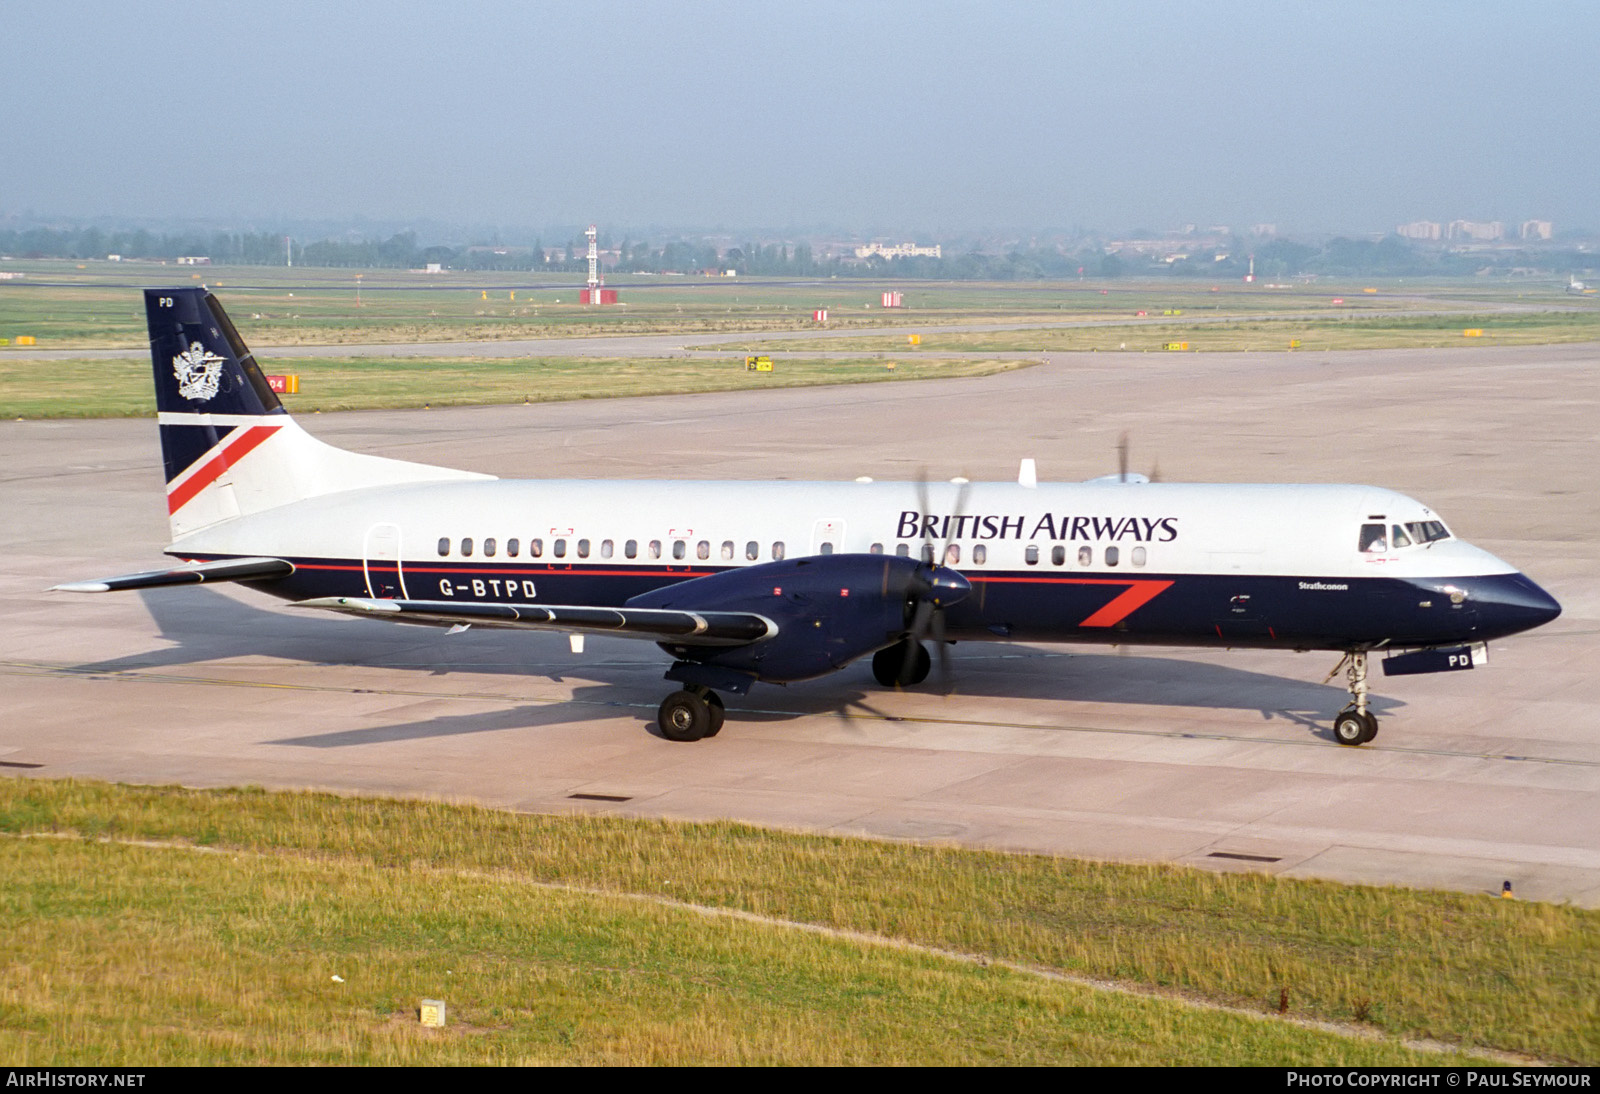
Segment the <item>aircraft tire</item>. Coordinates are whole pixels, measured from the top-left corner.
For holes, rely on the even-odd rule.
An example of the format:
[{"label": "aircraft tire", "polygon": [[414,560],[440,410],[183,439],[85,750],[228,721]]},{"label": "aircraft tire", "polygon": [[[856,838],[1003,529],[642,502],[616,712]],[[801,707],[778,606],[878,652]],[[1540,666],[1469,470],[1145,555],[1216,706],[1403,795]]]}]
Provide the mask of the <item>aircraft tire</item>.
[{"label": "aircraft tire", "polygon": [[1371,739],[1368,733],[1376,734],[1376,720],[1352,708],[1340,712],[1333,725],[1333,732],[1335,739],[1340,745],[1357,746]]},{"label": "aircraft tire", "polygon": [[661,704],[658,711],[658,726],[663,736],[670,740],[682,742],[697,741],[710,734],[711,714],[709,704],[700,696],[688,691],[680,690],[669,695]]},{"label": "aircraft tire", "polygon": [[715,692],[707,691],[703,697],[707,707],[709,716],[709,727],[703,736],[707,738],[715,737],[720,731],[724,724],[726,713],[724,703]]},{"label": "aircraft tire", "polygon": [[931,659],[925,647],[918,643],[909,677],[902,678],[901,673],[906,669],[907,645],[911,640],[907,639],[883,649],[874,654],[872,662],[873,674],[878,683],[885,687],[909,687],[922,683],[928,676],[931,669]]},{"label": "aircraft tire", "polygon": [[1374,739],[1378,732],[1378,722],[1376,717],[1369,711],[1362,715],[1367,724],[1367,728],[1363,734],[1359,743],[1364,744],[1368,743]]}]

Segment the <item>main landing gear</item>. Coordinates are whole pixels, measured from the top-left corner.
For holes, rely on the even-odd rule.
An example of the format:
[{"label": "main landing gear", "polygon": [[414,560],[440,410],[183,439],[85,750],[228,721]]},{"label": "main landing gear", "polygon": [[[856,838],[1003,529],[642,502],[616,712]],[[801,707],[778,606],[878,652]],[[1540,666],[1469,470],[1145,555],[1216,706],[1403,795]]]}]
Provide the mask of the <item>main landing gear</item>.
[{"label": "main landing gear", "polygon": [[684,689],[670,694],[659,707],[658,725],[664,737],[672,741],[688,742],[716,736],[724,724],[725,710],[723,701],[716,693],[701,685],[690,685]]},{"label": "main landing gear", "polygon": [[1363,650],[1349,651],[1326,679],[1331,680],[1341,669],[1345,669],[1352,701],[1334,720],[1333,733],[1337,742],[1343,745],[1356,746],[1367,743],[1374,739],[1378,731],[1377,718],[1368,710],[1367,652]]}]

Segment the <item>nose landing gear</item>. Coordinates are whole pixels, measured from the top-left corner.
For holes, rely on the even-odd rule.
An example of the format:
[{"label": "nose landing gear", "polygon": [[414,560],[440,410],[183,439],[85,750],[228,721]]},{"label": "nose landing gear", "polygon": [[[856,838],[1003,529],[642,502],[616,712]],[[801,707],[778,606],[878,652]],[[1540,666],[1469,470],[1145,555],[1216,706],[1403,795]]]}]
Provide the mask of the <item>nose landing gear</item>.
[{"label": "nose landing gear", "polygon": [[1347,653],[1323,682],[1331,680],[1341,669],[1345,669],[1352,702],[1338,714],[1333,723],[1333,736],[1341,745],[1356,746],[1367,743],[1374,739],[1378,731],[1377,718],[1368,710],[1367,650],[1354,650]]}]

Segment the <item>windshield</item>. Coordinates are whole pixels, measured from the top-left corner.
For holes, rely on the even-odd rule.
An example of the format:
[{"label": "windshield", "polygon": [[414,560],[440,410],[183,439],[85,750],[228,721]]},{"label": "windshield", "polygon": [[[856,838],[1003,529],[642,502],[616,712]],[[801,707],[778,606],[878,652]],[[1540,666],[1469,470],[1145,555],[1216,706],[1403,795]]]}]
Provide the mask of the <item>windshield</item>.
[{"label": "windshield", "polygon": [[1451,538],[1451,534],[1445,526],[1440,521],[1425,521],[1405,524],[1405,529],[1409,534],[1411,540],[1417,543],[1428,543]]}]

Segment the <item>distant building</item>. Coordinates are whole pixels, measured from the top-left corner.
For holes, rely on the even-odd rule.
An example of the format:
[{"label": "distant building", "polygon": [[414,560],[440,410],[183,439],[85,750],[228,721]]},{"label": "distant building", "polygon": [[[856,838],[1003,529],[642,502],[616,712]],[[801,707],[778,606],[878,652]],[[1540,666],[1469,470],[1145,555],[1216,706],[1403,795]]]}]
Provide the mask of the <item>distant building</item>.
[{"label": "distant building", "polygon": [[213,262],[209,256],[178,256],[175,264],[192,266],[209,265]]},{"label": "distant building", "polygon": [[942,249],[941,245],[921,246],[909,242],[897,245],[886,245],[874,242],[864,246],[855,248],[855,254],[858,259],[865,259],[876,255],[890,259],[901,257],[923,257],[942,258]]},{"label": "distant building", "polygon": [[1451,221],[1447,231],[1447,239],[1454,240],[1494,241],[1504,238],[1504,226],[1502,222],[1472,222],[1461,220]]},{"label": "distant building", "polygon": [[1396,234],[1407,239],[1437,241],[1441,239],[1441,226],[1438,222],[1424,221],[1418,221],[1396,226]]},{"label": "distant building", "polygon": [[1550,240],[1552,236],[1552,221],[1530,220],[1522,223],[1520,230],[1520,238],[1527,240]]}]

